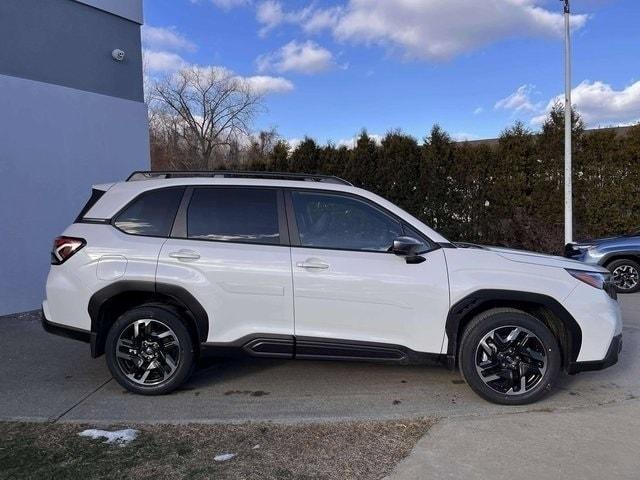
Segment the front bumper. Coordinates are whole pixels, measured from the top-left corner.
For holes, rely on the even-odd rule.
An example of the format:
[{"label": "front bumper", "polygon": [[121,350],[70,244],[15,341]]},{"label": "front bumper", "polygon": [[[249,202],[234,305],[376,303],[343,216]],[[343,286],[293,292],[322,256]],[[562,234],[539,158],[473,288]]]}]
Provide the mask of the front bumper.
[{"label": "front bumper", "polygon": [[590,371],[601,370],[610,367],[618,362],[619,354],[622,348],[622,335],[621,333],[613,337],[605,357],[601,360],[594,361],[572,362],[566,371],[570,374],[574,374],[586,371]]}]

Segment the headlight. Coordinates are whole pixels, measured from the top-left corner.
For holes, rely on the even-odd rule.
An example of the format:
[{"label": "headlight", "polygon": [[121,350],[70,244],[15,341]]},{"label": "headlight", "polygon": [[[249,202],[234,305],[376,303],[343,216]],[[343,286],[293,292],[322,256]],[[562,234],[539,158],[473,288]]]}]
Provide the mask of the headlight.
[{"label": "headlight", "polygon": [[605,284],[609,279],[611,274],[609,273],[594,272],[577,270],[569,269],[565,269],[569,274],[575,278],[593,287],[600,289],[604,289]]}]

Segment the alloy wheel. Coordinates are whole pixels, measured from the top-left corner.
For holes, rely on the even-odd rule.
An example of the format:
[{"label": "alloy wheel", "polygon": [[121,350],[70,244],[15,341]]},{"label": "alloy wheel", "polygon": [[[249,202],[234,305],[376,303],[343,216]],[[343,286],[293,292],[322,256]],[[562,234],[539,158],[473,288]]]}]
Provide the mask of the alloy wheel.
[{"label": "alloy wheel", "polygon": [[640,279],[640,275],[637,269],[630,265],[619,265],[612,273],[612,280],[620,290],[630,290],[636,288]]},{"label": "alloy wheel", "polygon": [[476,349],[475,362],[477,372],[481,380],[490,388],[499,393],[509,395],[522,395],[534,389],[542,380],[547,369],[548,360],[543,343],[535,334],[526,328],[514,326],[507,326],[493,329],[481,339]]},{"label": "alloy wheel", "polygon": [[180,344],[177,336],[171,328],[162,322],[152,319],[141,319],[133,322],[124,329],[118,338],[116,346],[116,354],[118,366],[127,378],[138,384],[146,386],[157,385],[169,379],[177,370],[180,360]]}]

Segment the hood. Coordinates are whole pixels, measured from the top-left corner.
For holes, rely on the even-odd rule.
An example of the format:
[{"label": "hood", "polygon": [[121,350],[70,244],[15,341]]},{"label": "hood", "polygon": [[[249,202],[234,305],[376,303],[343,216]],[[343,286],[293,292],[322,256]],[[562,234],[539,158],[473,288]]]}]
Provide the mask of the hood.
[{"label": "hood", "polygon": [[545,254],[530,251],[513,249],[500,247],[486,246],[474,246],[474,247],[493,252],[506,259],[511,261],[544,266],[587,271],[597,271],[608,272],[602,267],[583,263],[576,260],[572,260],[564,257]]},{"label": "hood", "polygon": [[640,237],[640,232],[636,231],[631,233],[621,235],[590,239],[578,242],[573,242],[573,245],[578,246],[596,245],[600,245],[612,241],[617,241],[621,239],[633,238],[636,237],[636,238]]}]

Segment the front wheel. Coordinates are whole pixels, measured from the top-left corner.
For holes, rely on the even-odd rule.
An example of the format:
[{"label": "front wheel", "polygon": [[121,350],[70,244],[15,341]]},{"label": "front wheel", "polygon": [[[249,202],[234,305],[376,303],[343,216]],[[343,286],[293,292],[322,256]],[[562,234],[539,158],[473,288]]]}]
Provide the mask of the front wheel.
[{"label": "front wheel", "polygon": [[112,326],[108,333],[106,341],[106,356],[107,364],[113,376],[123,387],[135,393],[153,395],[169,393],[183,383],[190,376],[194,363],[194,344],[187,328],[177,312],[168,307],[154,306],[141,306],[124,313]]},{"label": "front wheel", "polygon": [[635,261],[628,259],[622,259],[618,260],[615,260],[606,266],[612,273],[612,280],[616,287],[617,293],[634,293],[640,291],[640,265]]},{"label": "front wheel", "polygon": [[494,403],[510,405],[520,405],[535,402],[551,390],[559,373],[561,365],[561,357],[557,340],[545,324],[531,315],[515,309],[501,308],[481,313],[469,323],[462,338],[460,350],[460,369],[463,376],[472,389],[482,397]]}]

